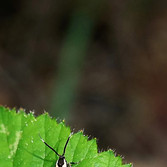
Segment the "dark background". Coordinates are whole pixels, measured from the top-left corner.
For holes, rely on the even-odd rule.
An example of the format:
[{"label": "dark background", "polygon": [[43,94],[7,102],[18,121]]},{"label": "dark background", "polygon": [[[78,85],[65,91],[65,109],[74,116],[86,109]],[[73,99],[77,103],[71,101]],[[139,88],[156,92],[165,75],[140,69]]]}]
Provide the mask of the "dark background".
[{"label": "dark background", "polygon": [[0,2],[0,104],[10,107],[25,108],[27,111],[34,110],[36,115],[43,113],[45,110],[55,117],[61,120],[65,118],[68,125],[76,130],[85,129],[85,134],[97,137],[100,150],[115,149],[117,153],[125,156],[125,162],[133,162],[135,167],[166,167],[167,143],[167,111],[167,18],[166,1],[144,0],[100,0],[82,1],[68,0],[64,1],[46,0],[14,0],[16,1],[8,0]]}]

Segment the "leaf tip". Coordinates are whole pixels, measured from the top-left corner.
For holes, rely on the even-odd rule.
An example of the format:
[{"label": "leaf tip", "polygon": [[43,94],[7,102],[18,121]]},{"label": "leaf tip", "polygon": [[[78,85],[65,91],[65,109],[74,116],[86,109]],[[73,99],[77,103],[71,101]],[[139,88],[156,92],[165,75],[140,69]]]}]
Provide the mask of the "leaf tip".
[{"label": "leaf tip", "polygon": [[84,131],[82,129],[78,132],[83,133]]}]

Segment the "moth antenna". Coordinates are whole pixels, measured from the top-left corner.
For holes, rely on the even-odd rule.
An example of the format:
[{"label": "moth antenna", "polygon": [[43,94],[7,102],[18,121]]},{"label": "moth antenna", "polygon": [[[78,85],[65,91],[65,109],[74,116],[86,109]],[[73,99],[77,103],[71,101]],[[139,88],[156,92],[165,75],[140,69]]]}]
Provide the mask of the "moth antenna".
[{"label": "moth antenna", "polygon": [[61,155],[58,154],[52,147],[48,145],[40,135],[39,133],[39,136],[42,142],[53,151],[60,157]]},{"label": "moth antenna", "polygon": [[64,150],[62,156],[66,155],[65,154],[66,148],[70,138],[73,134],[73,132],[71,133],[70,134],[68,138],[64,147]]}]

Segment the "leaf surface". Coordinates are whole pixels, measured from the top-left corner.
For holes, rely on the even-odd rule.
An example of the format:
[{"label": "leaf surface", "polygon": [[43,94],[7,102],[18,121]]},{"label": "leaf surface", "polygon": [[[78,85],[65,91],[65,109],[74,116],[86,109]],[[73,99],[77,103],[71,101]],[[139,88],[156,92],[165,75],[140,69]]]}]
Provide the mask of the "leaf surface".
[{"label": "leaf surface", "polygon": [[[56,150],[59,154],[63,153],[64,146],[71,132],[70,128],[66,126],[63,122],[59,123],[54,119],[51,119],[49,115],[46,112],[38,117],[34,117],[33,113],[26,114],[23,110],[19,110],[17,113],[15,109],[11,110],[7,108],[0,106],[0,166],[3,167],[55,167],[56,162],[58,157],[54,152],[47,147],[46,148],[45,144],[40,140],[39,133],[45,141]],[[67,147],[65,155],[67,162],[79,162],[71,166],[80,167],[131,167],[131,164],[127,164],[123,165],[122,160],[119,156],[115,157],[114,152],[110,150],[105,152],[98,153],[97,148],[96,139],[88,140],[88,136],[84,136],[82,132],[78,132],[71,137]]]}]

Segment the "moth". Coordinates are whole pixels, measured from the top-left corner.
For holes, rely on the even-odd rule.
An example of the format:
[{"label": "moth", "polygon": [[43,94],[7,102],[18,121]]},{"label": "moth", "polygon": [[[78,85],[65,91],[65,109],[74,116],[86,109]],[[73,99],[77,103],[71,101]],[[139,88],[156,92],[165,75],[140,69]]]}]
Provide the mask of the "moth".
[{"label": "moth", "polygon": [[71,167],[72,164],[78,164],[73,162],[67,163],[67,162],[65,158],[65,154],[66,148],[70,139],[70,138],[72,134],[73,133],[71,133],[67,140],[65,145],[64,148],[63,154],[61,155],[54,149],[43,140],[45,139],[41,139],[43,138],[39,135],[42,142],[53,151],[55,152],[58,157],[59,155],[59,158],[56,163],[56,166],[54,167]]}]

